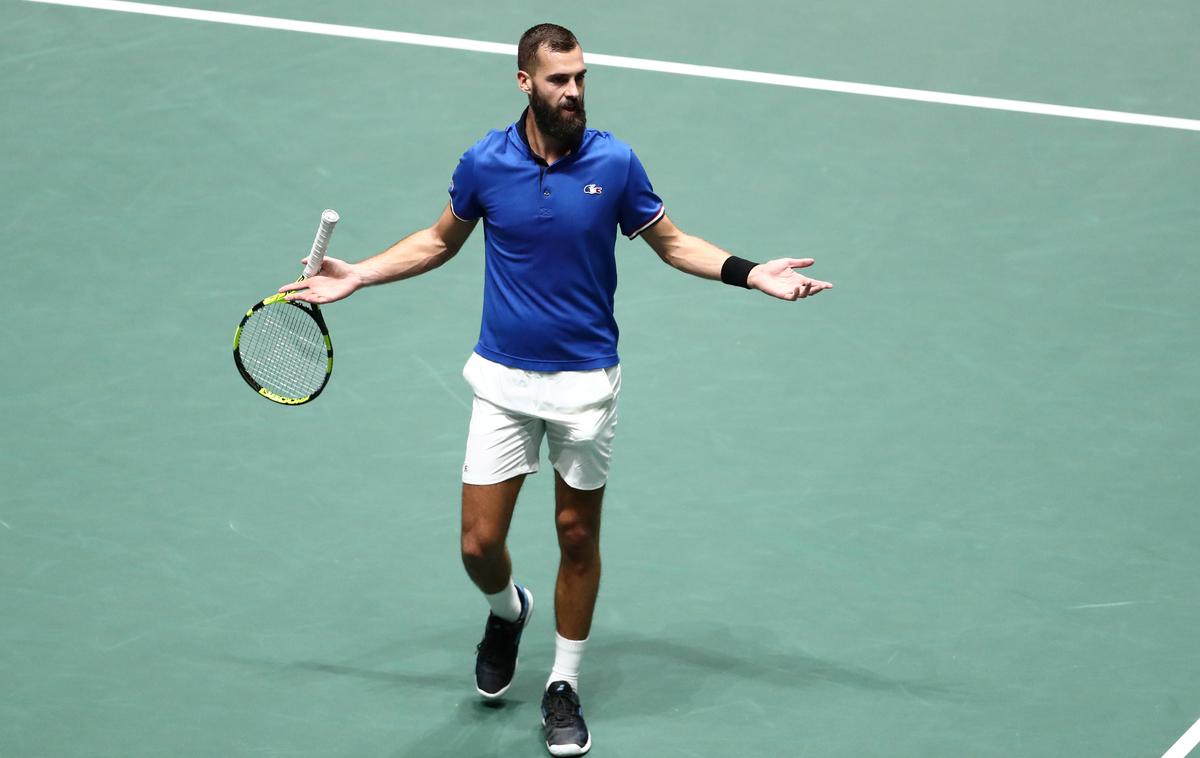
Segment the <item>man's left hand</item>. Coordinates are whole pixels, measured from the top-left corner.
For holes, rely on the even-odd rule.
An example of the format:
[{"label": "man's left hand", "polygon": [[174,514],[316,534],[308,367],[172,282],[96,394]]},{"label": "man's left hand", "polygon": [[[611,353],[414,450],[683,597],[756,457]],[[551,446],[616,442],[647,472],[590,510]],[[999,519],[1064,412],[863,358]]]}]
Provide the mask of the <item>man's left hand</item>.
[{"label": "man's left hand", "polygon": [[791,301],[806,298],[833,287],[832,283],[813,279],[800,275],[793,269],[810,267],[814,262],[812,258],[800,259],[783,258],[770,261],[755,266],[748,275],[747,282],[751,287],[774,297]]}]

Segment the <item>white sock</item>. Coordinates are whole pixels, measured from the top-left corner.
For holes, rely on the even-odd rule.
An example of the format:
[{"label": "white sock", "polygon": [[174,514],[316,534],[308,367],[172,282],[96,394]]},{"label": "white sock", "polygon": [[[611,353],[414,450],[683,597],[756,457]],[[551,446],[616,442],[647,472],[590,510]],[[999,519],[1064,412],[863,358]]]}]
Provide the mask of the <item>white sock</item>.
[{"label": "white sock", "polygon": [[510,576],[507,586],[498,593],[485,595],[493,614],[507,621],[515,621],[519,618],[521,609],[520,600],[514,582]]},{"label": "white sock", "polygon": [[557,681],[567,681],[574,690],[578,691],[578,677],[583,655],[585,651],[587,640],[570,640],[556,633],[555,647],[556,651],[555,658],[551,673],[546,686]]}]

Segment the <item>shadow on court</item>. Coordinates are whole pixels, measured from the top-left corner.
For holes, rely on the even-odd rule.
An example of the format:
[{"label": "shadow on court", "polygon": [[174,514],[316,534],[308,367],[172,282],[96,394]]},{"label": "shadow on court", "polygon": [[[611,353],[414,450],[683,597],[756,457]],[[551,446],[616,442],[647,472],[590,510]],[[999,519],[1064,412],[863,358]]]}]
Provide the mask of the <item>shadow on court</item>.
[{"label": "shadow on court", "polygon": [[[628,702],[629,688],[622,686],[627,674],[636,680],[646,679],[643,672],[654,671],[654,687],[636,687],[643,692],[652,689],[698,691],[706,685],[726,687],[734,680],[748,680],[783,688],[809,688],[832,685],[935,700],[945,698],[962,699],[969,694],[950,683],[933,678],[887,676],[861,666],[820,658],[773,639],[776,635],[763,627],[710,624],[673,628],[656,634],[598,629],[593,635],[582,677],[592,695],[601,699],[608,693],[622,693],[619,702]],[[469,690],[474,644],[459,644],[459,638],[474,640],[475,629],[473,625],[418,639],[408,638],[355,656],[361,663],[308,660],[287,661],[224,655],[221,660],[288,673],[351,677],[399,687],[418,687],[457,693]],[[551,645],[532,633],[523,642],[519,675],[506,699],[509,704],[522,703],[518,691],[536,694],[545,674],[538,663],[551,661]],[[462,651],[453,664],[443,670],[421,673],[404,670],[403,659],[419,658],[433,648],[443,655],[448,646]]]},{"label": "shadow on court", "polygon": [[491,705],[478,701],[457,707],[451,716],[425,733],[421,738],[400,748],[393,754],[393,758],[434,755],[499,756],[546,754],[541,744],[540,715],[538,705],[509,700]]},{"label": "shadow on court", "polygon": [[[657,632],[596,628],[582,680],[586,709],[603,722],[627,721],[631,726],[648,716],[699,713],[723,704],[756,698],[755,693],[788,690],[820,694],[821,690],[860,690],[928,703],[973,700],[976,696],[934,675],[886,675],[858,665],[825,659],[794,648],[763,627],[709,623],[672,626]],[[471,691],[471,651],[465,642],[476,634],[474,625],[406,639],[357,654],[349,661],[291,660],[227,656],[221,660],[268,671],[287,680],[289,686],[326,677],[352,678],[391,693],[404,693],[425,701],[419,712],[445,714],[419,725],[420,737],[397,747],[394,756],[437,755],[514,755],[531,753],[540,748],[538,700],[550,658],[550,647],[542,634],[530,634],[524,642],[521,666],[512,689],[500,703],[483,703]],[[398,702],[396,717],[399,722],[412,717],[413,710]]]},{"label": "shadow on court", "polygon": [[[460,630],[448,630],[444,635],[402,640],[355,656],[353,661],[285,660],[243,656],[221,656],[221,661],[256,670],[293,688],[331,677],[356,680],[389,701],[388,707],[394,708],[396,723],[416,727],[419,737],[393,744],[394,757],[448,755],[496,756],[532,753],[531,747],[541,750],[538,705],[539,686],[544,676],[541,663],[529,666],[523,655],[521,670],[512,690],[499,702],[484,702],[473,692],[471,679],[473,644],[468,648],[459,644]],[[444,664],[431,667],[427,659],[433,655],[444,656],[448,648],[453,651]],[[406,660],[421,668],[420,672],[406,669]],[[441,718],[429,718],[430,713],[440,714]],[[469,635],[477,631],[472,624]]]},{"label": "shadow on court", "polygon": [[[772,639],[774,635],[762,628],[708,624],[699,627],[677,628],[655,635],[625,631],[606,633],[589,650],[590,667],[584,673],[599,705],[608,717],[669,711],[690,705],[701,706],[713,703],[713,693],[726,691],[735,684],[760,683],[772,688],[806,690],[830,686],[872,691],[929,701],[951,699],[962,702],[965,693],[952,684],[929,677],[886,676],[861,666],[819,658]],[[640,682],[631,687],[629,681]]]}]

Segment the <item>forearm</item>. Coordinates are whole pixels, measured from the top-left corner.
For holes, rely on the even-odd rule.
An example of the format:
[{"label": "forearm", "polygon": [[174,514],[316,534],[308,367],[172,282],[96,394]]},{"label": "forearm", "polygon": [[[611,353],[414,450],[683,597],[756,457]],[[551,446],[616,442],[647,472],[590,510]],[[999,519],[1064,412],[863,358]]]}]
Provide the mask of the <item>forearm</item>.
[{"label": "forearm", "polygon": [[352,265],[353,272],[360,280],[363,287],[410,278],[434,269],[446,262],[456,253],[458,249],[452,249],[430,227],[411,234],[377,255]]},{"label": "forearm", "polygon": [[721,269],[730,253],[701,238],[679,232],[669,240],[660,256],[666,263],[679,270],[703,278],[717,280],[721,279]]}]

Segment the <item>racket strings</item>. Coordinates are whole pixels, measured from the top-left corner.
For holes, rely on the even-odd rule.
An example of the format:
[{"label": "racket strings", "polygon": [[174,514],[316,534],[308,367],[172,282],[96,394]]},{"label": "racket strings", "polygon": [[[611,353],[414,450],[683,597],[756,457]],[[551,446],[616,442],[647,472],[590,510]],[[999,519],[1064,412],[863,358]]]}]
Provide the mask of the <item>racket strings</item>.
[{"label": "racket strings", "polygon": [[297,399],[307,397],[321,388],[327,377],[329,360],[323,333],[314,318],[305,309],[281,301],[259,309],[247,320],[242,332],[239,349],[243,365],[252,378],[262,387],[276,394]]}]

